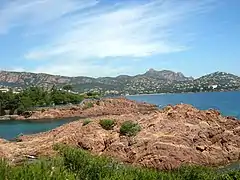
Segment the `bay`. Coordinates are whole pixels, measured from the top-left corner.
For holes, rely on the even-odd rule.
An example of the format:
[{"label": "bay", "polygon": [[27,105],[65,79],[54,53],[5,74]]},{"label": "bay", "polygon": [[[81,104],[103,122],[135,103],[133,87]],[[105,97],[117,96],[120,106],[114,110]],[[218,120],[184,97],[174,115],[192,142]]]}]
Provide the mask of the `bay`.
[{"label": "bay", "polygon": [[8,140],[12,140],[18,136],[18,135],[23,134],[25,135],[38,133],[40,132],[44,132],[53,129],[62,125],[79,119],[80,118],[66,118],[62,119],[54,119],[38,120],[26,121],[8,120],[4,120],[0,121],[0,138],[6,139]]}]

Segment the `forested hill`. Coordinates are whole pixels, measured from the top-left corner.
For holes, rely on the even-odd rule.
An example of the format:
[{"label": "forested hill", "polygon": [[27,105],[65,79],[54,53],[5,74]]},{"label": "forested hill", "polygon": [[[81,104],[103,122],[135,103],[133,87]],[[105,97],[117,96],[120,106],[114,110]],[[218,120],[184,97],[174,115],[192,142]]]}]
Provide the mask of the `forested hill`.
[{"label": "forested hill", "polygon": [[71,77],[52,75],[40,73],[40,74],[24,72],[18,72],[0,71],[0,85],[4,86],[15,87],[39,86],[46,87],[52,87],[53,85],[61,87],[64,85],[69,84],[73,86],[75,90],[80,92],[93,91],[100,91],[109,94],[128,94],[151,93],[179,92],[206,91],[214,90],[218,91],[229,90],[238,90],[240,86],[240,78],[232,74],[221,72],[217,72],[207,75],[201,77],[197,79],[193,79],[192,77],[187,77],[179,72],[175,72],[167,70],[158,71],[153,69],[151,69],[145,73],[134,76],[122,75],[115,77],[104,77],[96,78],[80,76],[78,77]]}]

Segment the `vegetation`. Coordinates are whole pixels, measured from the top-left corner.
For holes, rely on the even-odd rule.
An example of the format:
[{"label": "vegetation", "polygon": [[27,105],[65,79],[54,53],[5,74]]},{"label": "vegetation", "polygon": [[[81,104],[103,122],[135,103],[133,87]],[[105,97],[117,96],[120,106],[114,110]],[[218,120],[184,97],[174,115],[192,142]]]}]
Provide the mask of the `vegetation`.
[{"label": "vegetation", "polygon": [[100,120],[99,124],[101,125],[103,129],[108,130],[112,130],[115,124],[115,121],[110,119],[102,119],[104,120]]},{"label": "vegetation", "polygon": [[86,95],[88,98],[100,98],[100,96],[99,92],[87,92]]},{"label": "vegetation", "polygon": [[92,102],[88,102],[84,104],[83,109],[84,110],[94,107],[94,104]]},{"label": "vegetation", "polygon": [[70,103],[74,104],[78,104],[79,103],[84,99],[84,95],[75,94],[59,90],[55,88],[54,88],[49,91],[42,89],[44,88],[36,87],[31,87],[27,89],[18,94],[15,94],[11,91],[4,93],[0,92],[0,111],[1,111],[0,115],[4,115],[4,111],[9,109],[10,113],[8,114],[13,114],[16,112],[21,115],[24,111],[32,110],[33,108],[57,105],[65,105]]},{"label": "vegetation", "polygon": [[[240,77],[236,76],[232,74],[221,72],[217,72],[195,79],[186,77],[181,73],[177,73],[170,71],[162,70],[164,71],[157,71],[152,69],[144,74],[140,74],[135,76],[131,76],[121,75],[117,77],[94,78],[86,77],[62,77],[45,74],[23,73],[25,72],[20,73],[4,72],[0,75],[7,76],[6,80],[1,81],[0,84],[6,86],[14,88],[25,88],[25,87],[38,85],[47,87],[48,88],[52,87],[52,84],[56,84],[57,87],[62,89],[68,91],[73,89],[79,92],[88,92],[87,96],[98,94],[109,96],[129,94],[142,94],[165,93],[173,93],[196,92],[221,91],[240,91]],[[63,86],[62,82],[66,82],[66,81],[70,84]],[[15,83],[10,82],[13,79],[18,79]],[[60,83],[56,83],[54,79],[58,79]]]},{"label": "vegetation", "polygon": [[21,179],[30,180],[73,180],[77,179],[82,180],[141,180],[202,180],[236,180],[240,178],[240,171],[222,172],[221,173],[213,169],[206,168],[202,167],[183,167],[179,169],[172,171],[159,171],[152,169],[147,169],[138,167],[134,167],[129,165],[124,165],[117,162],[112,159],[101,156],[94,156],[89,153],[85,151],[65,146],[59,146],[55,148],[59,151],[59,156],[53,159],[45,159],[38,161],[30,163],[26,163],[20,166],[10,166],[5,162],[0,160],[0,179],[8,180],[17,180]]},{"label": "vegetation", "polygon": [[64,87],[63,85],[63,90],[70,91],[74,90],[73,89],[73,86],[71,85],[65,85]]},{"label": "vegetation", "polygon": [[89,119],[85,119],[83,122],[83,126],[85,126],[90,123],[93,122]]},{"label": "vegetation", "polygon": [[121,126],[120,130],[120,134],[128,136],[135,136],[141,129],[140,125],[138,125],[138,124],[131,121],[125,121]]}]

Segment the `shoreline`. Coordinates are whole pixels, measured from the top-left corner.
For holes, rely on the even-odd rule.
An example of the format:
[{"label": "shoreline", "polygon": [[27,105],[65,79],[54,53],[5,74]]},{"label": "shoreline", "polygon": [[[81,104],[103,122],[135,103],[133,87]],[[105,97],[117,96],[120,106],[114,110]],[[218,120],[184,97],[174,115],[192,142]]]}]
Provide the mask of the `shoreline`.
[{"label": "shoreline", "polygon": [[[23,115],[10,115],[0,116],[0,121],[31,121],[52,120],[57,120],[67,118],[78,118],[82,119],[87,118],[92,118],[100,116],[102,114],[95,114],[92,112],[88,110],[92,108],[89,108],[85,109],[83,104],[81,105],[73,105],[69,106],[69,105],[58,107],[52,107],[42,108],[39,110],[29,111],[33,114],[32,115],[28,117],[24,117]],[[120,99],[127,100],[140,104],[148,104],[155,107],[160,110],[163,108],[158,106],[160,105],[147,103],[147,102],[138,101],[126,98],[128,97],[129,96],[125,96],[125,97],[112,98],[112,99]],[[222,116],[229,119],[240,120],[238,116],[236,116],[229,114],[222,114],[220,110],[218,109],[213,108],[210,108],[206,109],[200,109],[204,111],[209,110],[215,110],[220,112]],[[142,94],[140,95],[128,95],[130,96],[129,97],[140,96],[144,96],[148,95],[152,96],[157,95],[165,95],[163,94]],[[99,100],[89,100],[86,102],[90,102],[93,103],[97,107],[96,103],[99,102]],[[191,104],[181,103],[177,103],[180,104],[190,105],[194,107],[196,107],[195,106]],[[111,99],[111,98],[103,98],[100,101]],[[169,106],[168,105],[174,106],[175,105],[169,104],[165,106]],[[44,111],[40,110],[44,109]]]},{"label": "shoreline", "polygon": [[172,95],[177,94],[175,95],[180,94],[191,94],[206,93],[228,93],[233,92],[240,93],[240,90],[235,90],[233,91],[213,91],[197,92],[189,92],[173,93],[157,93],[145,94],[147,93],[140,94],[128,95],[124,95],[124,97],[133,96],[146,96],[150,95],[148,96],[161,95]]},{"label": "shoreline", "polygon": [[[110,99],[106,97],[99,100],[95,100],[89,99],[86,100],[82,103],[78,105],[69,105],[57,107],[43,107],[37,110],[29,111],[33,113],[34,114],[28,117],[27,118],[22,115],[10,115],[0,116],[0,121],[7,121],[12,120],[19,121],[30,120],[49,119],[62,119],[60,118],[82,117],[84,102],[89,102],[89,101],[93,102],[100,101],[106,99]],[[121,98],[126,99],[124,98],[128,99],[128,97],[154,96],[169,95],[193,94],[206,93],[229,93],[231,92],[240,93],[240,91],[229,91],[225,92],[203,92],[191,93],[193,92],[185,93],[166,93],[146,94],[142,94],[130,95],[114,98],[117,99]],[[240,117],[229,114],[226,114],[223,116],[228,117],[233,117],[238,119]],[[148,103],[144,101],[143,101],[139,101],[139,103]],[[40,112],[43,108],[44,112],[40,114]],[[160,109],[159,105],[153,104],[155,105]],[[89,116],[91,117],[97,116],[99,115],[93,115],[95,116]],[[71,110],[71,109],[76,109],[72,111]],[[35,117],[35,114],[39,114],[37,115]],[[204,109],[202,110],[206,110],[208,109]],[[88,115],[85,117],[89,117]],[[182,103],[179,103],[179,104],[183,104]],[[186,104],[187,103],[183,103],[184,104]],[[137,100],[132,100],[135,101]]]},{"label": "shoreline", "polygon": [[[105,99],[100,101],[99,105],[97,104],[90,108],[81,111],[81,116],[90,120],[90,124],[84,125],[82,120],[77,120],[48,131],[30,135],[23,135],[18,138],[19,142],[11,142],[4,140],[0,141],[0,156],[4,157],[8,160],[14,163],[15,161],[19,162],[25,155],[40,156],[51,156],[55,154],[52,148],[53,143],[61,143],[76,146],[80,148],[88,150],[93,153],[98,154],[109,155],[123,162],[129,162],[133,164],[146,166],[150,168],[167,169],[177,168],[182,164],[190,163],[207,166],[225,166],[240,161],[239,153],[240,151],[240,121],[237,121],[230,117],[229,118],[221,116],[220,112],[213,110],[199,110],[190,105],[182,104],[174,106],[168,106],[161,110],[150,104],[137,102],[122,98],[123,99]],[[127,119],[140,125],[140,130],[134,138],[121,135],[119,130],[121,126]],[[114,120],[115,124],[113,129],[109,130],[104,129],[99,123],[102,119]],[[63,115],[58,110],[51,115]],[[77,111],[80,109],[74,109],[68,113]]]},{"label": "shoreline", "polygon": [[19,117],[19,115],[6,115],[4,116],[0,116],[0,121],[3,121],[16,120],[14,119]]}]

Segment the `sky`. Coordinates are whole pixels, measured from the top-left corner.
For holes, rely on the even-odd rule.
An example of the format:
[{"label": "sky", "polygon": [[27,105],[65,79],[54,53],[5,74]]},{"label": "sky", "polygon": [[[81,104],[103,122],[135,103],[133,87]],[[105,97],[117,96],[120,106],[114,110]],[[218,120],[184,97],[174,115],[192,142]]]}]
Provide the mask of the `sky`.
[{"label": "sky", "polygon": [[151,68],[158,70],[165,69],[183,73],[187,76],[199,77],[203,75],[217,71],[222,71],[240,75],[240,1],[236,0],[0,0],[0,70],[23,71],[71,76],[90,76],[94,77],[107,76],[116,76],[122,74],[133,75],[143,73]]}]

